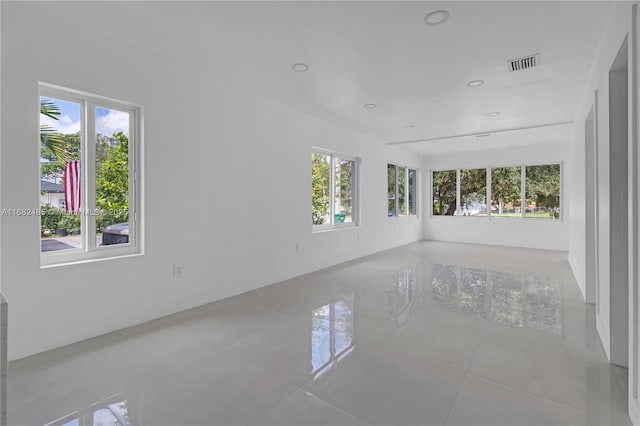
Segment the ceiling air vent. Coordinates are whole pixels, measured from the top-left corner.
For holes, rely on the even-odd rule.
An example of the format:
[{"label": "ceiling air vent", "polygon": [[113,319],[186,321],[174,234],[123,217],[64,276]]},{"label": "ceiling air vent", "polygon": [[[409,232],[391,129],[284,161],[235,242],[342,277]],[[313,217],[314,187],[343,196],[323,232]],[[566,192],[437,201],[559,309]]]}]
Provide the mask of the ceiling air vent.
[{"label": "ceiling air vent", "polygon": [[540,56],[541,55],[537,54],[532,55],[521,58],[510,60],[508,61],[509,71],[518,71],[535,67],[540,65]]}]

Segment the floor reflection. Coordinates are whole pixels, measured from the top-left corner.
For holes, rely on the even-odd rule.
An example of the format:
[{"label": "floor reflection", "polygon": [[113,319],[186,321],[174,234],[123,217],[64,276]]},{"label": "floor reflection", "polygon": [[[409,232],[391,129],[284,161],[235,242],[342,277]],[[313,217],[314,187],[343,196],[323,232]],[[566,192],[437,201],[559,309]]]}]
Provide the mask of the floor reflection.
[{"label": "floor reflection", "polygon": [[120,394],[114,395],[80,410],[73,412],[62,418],[46,424],[45,426],[87,426],[91,425],[96,426],[130,426],[130,422],[127,401],[121,392]]},{"label": "floor reflection", "polygon": [[434,306],[447,311],[455,312],[498,323],[518,327],[540,329],[558,334],[562,334],[562,304],[561,281],[555,278],[456,266],[439,264],[433,264],[432,269],[432,284],[431,299]]},{"label": "floor reflection", "polygon": [[396,273],[391,284],[388,288],[387,293],[387,302],[390,318],[397,321],[398,325],[402,325],[408,321],[412,310],[418,298],[419,289],[417,285],[416,273],[417,267],[409,267],[401,270]]},{"label": "floor reflection", "polygon": [[322,306],[312,311],[311,347],[312,373],[313,379],[330,370],[338,362],[348,355],[352,350],[355,344],[354,303],[354,294],[350,293],[328,304]]}]

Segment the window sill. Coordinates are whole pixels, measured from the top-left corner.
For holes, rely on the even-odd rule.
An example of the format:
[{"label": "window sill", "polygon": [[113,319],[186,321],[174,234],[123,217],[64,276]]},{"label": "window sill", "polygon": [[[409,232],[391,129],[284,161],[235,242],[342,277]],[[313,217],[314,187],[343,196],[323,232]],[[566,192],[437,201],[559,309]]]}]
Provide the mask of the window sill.
[{"label": "window sill", "polygon": [[318,234],[328,232],[336,231],[345,229],[349,229],[358,228],[360,224],[354,223],[349,223],[348,224],[330,225],[326,226],[326,227],[321,225],[316,228],[315,225],[312,229],[312,234]]},{"label": "window sill", "polygon": [[144,252],[137,248],[133,248],[129,249],[117,249],[117,253],[113,253],[116,249],[110,252],[103,252],[97,251],[90,254],[83,254],[81,258],[78,254],[74,256],[71,255],[67,256],[63,254],[59,256],[41,256],[41,269],[46,269],[64,266],[71,266],[104,261],[121,259],[140,256],[144,256]]}]

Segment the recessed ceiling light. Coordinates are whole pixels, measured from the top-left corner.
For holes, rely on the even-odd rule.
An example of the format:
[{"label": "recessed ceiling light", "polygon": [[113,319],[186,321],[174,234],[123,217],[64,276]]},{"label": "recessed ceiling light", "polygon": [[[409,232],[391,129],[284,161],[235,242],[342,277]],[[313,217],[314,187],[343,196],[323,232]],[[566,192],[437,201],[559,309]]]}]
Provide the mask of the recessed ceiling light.
[{"label": "recessed ceiling light", "polygon": [[378,106],[376,104],[368,103],[370,104],[365,104],[364,107],[368,109],[374,109]]},{"label": "recessed ceiling light", "polygon": [[449,16],[448,12],[444,10],[439,10],[428,13],[425,17],[424,21],[426,25],[433,26],[441,24],[447,20]]},{"label": "recessed ceiling light", "polygon": [[482,80],[472,80],[467,83],[467,86],[472,87],[476,87],[480,86],[484,84],[484,81]]},{"label": "recessed ceiling light", "polygon": [[500,112],[496,112],[498,111],[494,112],[488,113],[488,116],[493,117],[499,116],[500,114]]},{"label": "recessed ceiling light", "polygon": [[409,130],[414,128],[414,126],[412,125],[406,125],[405,124],[404,129]]},{"label": "recessed ceiling light", "polygon": [[474,136],[478,138],[483,137],[487,137],[491,135],[487,133],[485,134],[478,134]]},{"label": "recessed ceiling light", "polygon": [[297,63],[292,65],[292,69],[295,71],[300,72],[305,72],[309,70],[309,66],[307,64],[301,63]]}]

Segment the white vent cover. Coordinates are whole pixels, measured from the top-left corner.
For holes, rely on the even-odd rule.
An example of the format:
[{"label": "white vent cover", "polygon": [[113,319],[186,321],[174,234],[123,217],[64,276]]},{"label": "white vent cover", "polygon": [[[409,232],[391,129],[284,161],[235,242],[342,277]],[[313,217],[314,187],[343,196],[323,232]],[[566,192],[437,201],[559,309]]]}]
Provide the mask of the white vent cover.
[{"label": "white vent cover", "polygon": [[509,71],[518,71],[526,69],[535,67],[540,65],[540,55],[538,54],[528,56],[524,57],[507,61],[509,67]]}]

